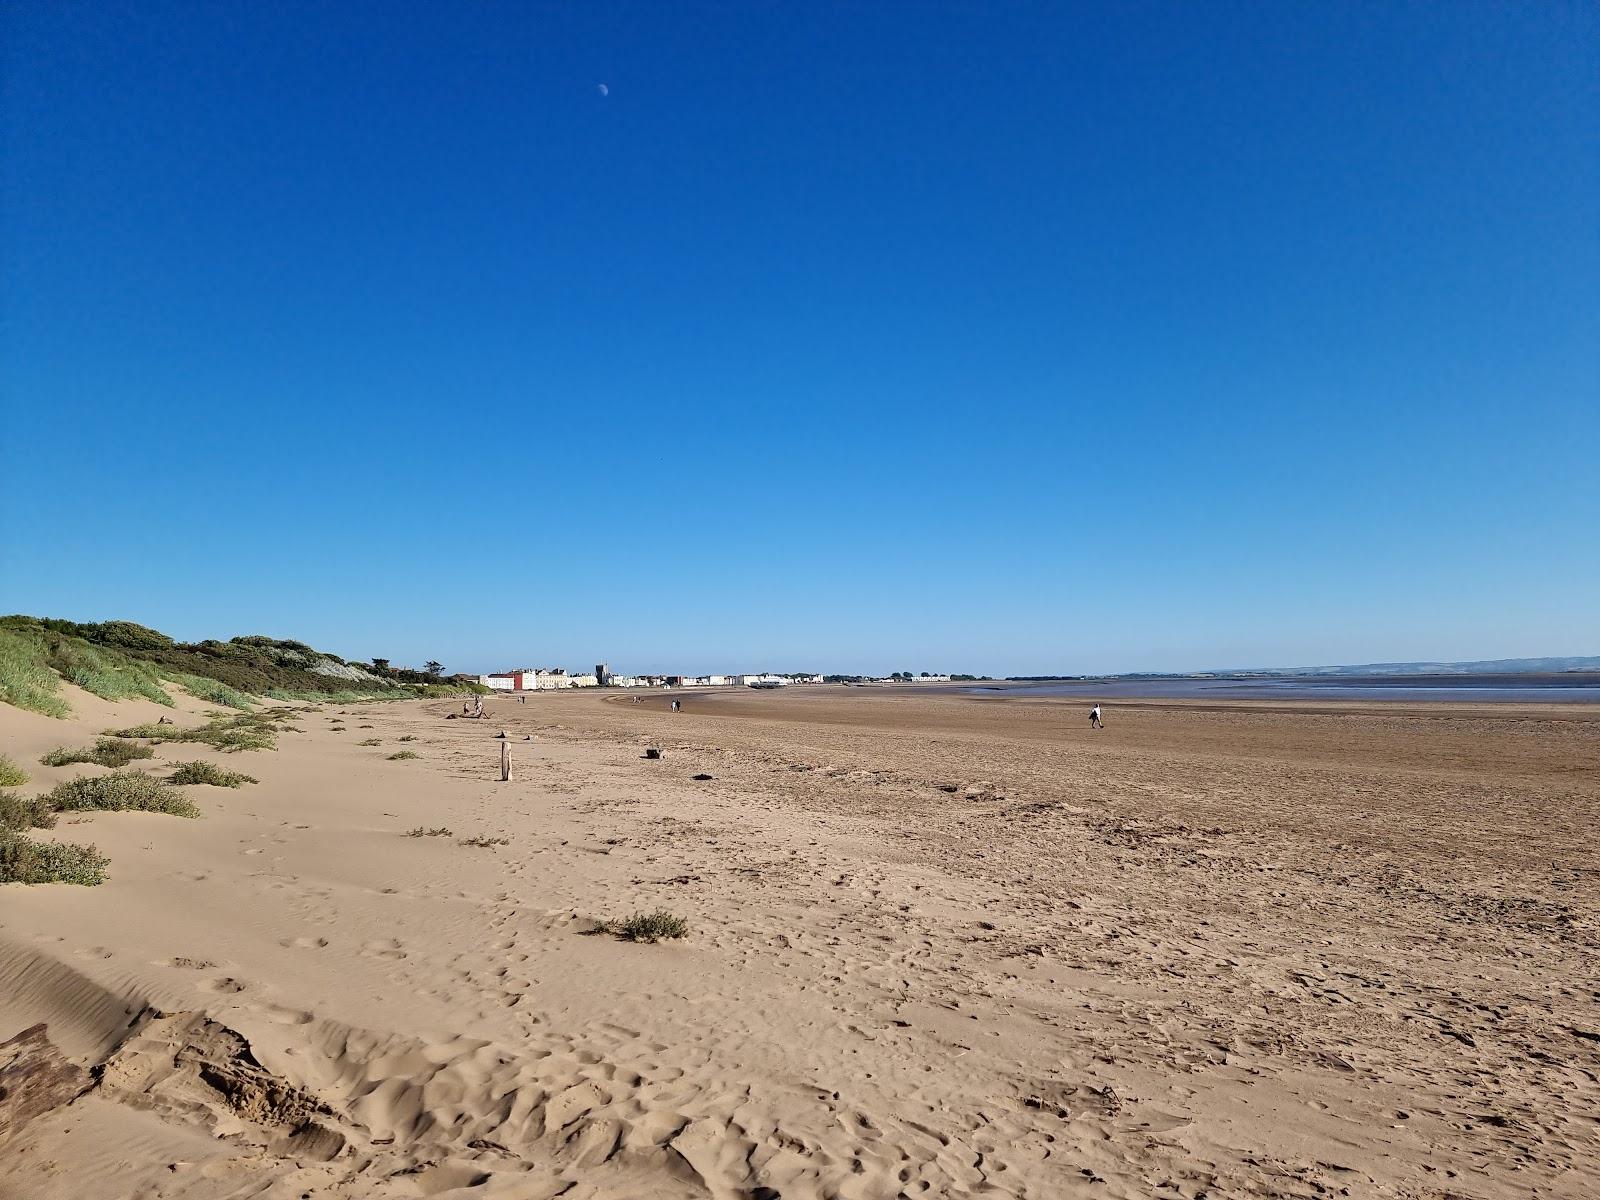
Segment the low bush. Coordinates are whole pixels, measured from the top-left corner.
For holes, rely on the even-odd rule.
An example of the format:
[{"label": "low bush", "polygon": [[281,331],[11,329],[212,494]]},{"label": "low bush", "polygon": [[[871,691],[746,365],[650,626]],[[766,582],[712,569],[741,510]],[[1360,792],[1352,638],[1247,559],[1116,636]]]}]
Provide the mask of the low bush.
[{"label": "low bush", "polygon": [[501,837],[492,837],[480,835],[460,840],[460,844],[465,846],[487,848],[510,845],[509,839]]},{"label": "low bush", "polygon": [[43,797],[20,797],[0,792],[0,836],[6,831],[18,831],[31,828],[53,828],[56,822],[55,811]]},{"label": "low bush", "polygon": [[0,755],[0,787],[10,787],[19,786],[27,782],[29,776],[22,769],[4,755]]},{"label": "low bush", "polygon": [[356,745],[364,747],[373,747],[381,745],[382,743],[380,738],[373,737],[359,741]]},{"label": "low bush", "polygon": [[197,742],[211,745],[226,752],[276,749],[276,733],[289,727],[282,724],[282,718],[268,712],[215,716],[205,725],[193,729],[167,724],[146,724],[108,732],[113,736],[148,739],[159,742]]},{"label": "low bush", "polygon": [[182,763],[166,781],[173,785],[208,785],[232,788],[238,788],[247,783],[252,784],[259,782],[256,778],[241,773],[228,771],[204,760]]},{"label": "low bush", "polygon": [[390,761],[398,760],[419,759],[421,755],[409,750],[403,750],[387,756]]},{"label": "low bush", "polygon": [[154,750],[126,738],[112,737],[103,737],[98,739],[93,747],[70,750],[63,747],[50,751],[39,760],[44,765],[56,767],[78,763],[91,763],[112,768],[125,766],[136,760],[148,759],[154,756]]},{"label": "low bush", "polygon": [[689,926],[685,919],[664,909],[659,909],[651,913],[637,913],[620,922],[609,922],[603,927],[618,937],[629,941],[651,943],[666,939],[682,938],[688,934]]},{"label": "low bush", "polygon": [[59,784],[43,798],[56,811],[102,810],[119,811],[146,811],[191,818],[200,816],[199,809],[183,794],[164,782],[138,771],[118,771],[102,776],[82,777]]},{"label": "low bush", "polygon": [[419,739],[414,735],[407,735],[397,738],[396,740],[403,743],[415,741]]},{"label": "low bush", "polygon": [[414,838],[427,837],[446,837],[453,836],[452,830],[446,827],[437,827],[429,828],[420,826],[406,832],[405,836]]},{"label": "low bush", "polygon": [[65,843],[38,842],[20,835],[0,830],[0,883],[14,882],[28,884],[51,883],[55,882],[91,886],[103,883],[109,860],[92,845]]}]

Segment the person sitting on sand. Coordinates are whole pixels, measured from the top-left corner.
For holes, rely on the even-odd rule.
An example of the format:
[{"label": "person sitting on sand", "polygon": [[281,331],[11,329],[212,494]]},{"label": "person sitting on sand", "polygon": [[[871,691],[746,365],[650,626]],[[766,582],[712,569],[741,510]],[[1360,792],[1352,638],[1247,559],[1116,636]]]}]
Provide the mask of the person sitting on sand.
[{"label": "person sitting on sand", "polygon": [[1089,716],[1092,729],[1096,729],[1103,728],[1104,724],[1102,714],[1101,707],[1098,704],[1091,709]]}]

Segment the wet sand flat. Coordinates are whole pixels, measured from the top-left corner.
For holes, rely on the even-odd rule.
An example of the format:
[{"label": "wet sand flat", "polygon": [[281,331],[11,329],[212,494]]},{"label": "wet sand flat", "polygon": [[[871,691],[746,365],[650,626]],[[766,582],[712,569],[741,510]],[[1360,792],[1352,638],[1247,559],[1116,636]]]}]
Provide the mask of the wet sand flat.
[{"label": "wet sand flat", "polygon": [[[213,757],[262,779],[247,790],[194,789],[203,821],[107,812],[54,832],[107,850],[113,878],[100,888],[0,888],[0,1041],[40,1020],[63,1053],[111,1081],[30,1122],[0,1154],[0,1195],[613,1197],[1220,1196],[1572,1197],[1600,1194],[1600,711],[1582,707],[1123,703],[1091,732],[1083,703],[825,688],[683,695],[685,711],[600,693],[490,699],[491,721],[446,720],[451,702],[330,707],[301,715],[277,752]],[[145,716],[78,696],[77,727],[0,708],[0,747],[17,759]],[[660,907],[688,918],[687,939],[643,946],[593,932],[598,921]],[[511,739],[517,778],[497,781],[499,730]],[[36,770],[45,785],[85,768]],[[420,758],[390,762],[405,736]]]}]

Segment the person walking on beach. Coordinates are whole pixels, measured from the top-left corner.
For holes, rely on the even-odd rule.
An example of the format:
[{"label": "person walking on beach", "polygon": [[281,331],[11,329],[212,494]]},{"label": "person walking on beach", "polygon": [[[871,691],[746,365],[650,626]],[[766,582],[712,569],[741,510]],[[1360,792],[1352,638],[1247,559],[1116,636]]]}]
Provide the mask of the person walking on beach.
[{"label": "person walking on beach", "polygon": [[1092,729],[1099,729],[1104,727],[1101,707],[1098,704],[1091,709],[1089,716]]}]

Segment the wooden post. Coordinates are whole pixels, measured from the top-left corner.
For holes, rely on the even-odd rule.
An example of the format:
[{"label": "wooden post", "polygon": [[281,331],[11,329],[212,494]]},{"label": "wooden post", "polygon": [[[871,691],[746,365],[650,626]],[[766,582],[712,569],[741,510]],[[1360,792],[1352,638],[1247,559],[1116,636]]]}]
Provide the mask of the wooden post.
[{"label": "wooden post", "polygon": [[509,742],[502,741],[500,745],[501,751],[501,781],[508,781],[512,780],[512,774]]}]

